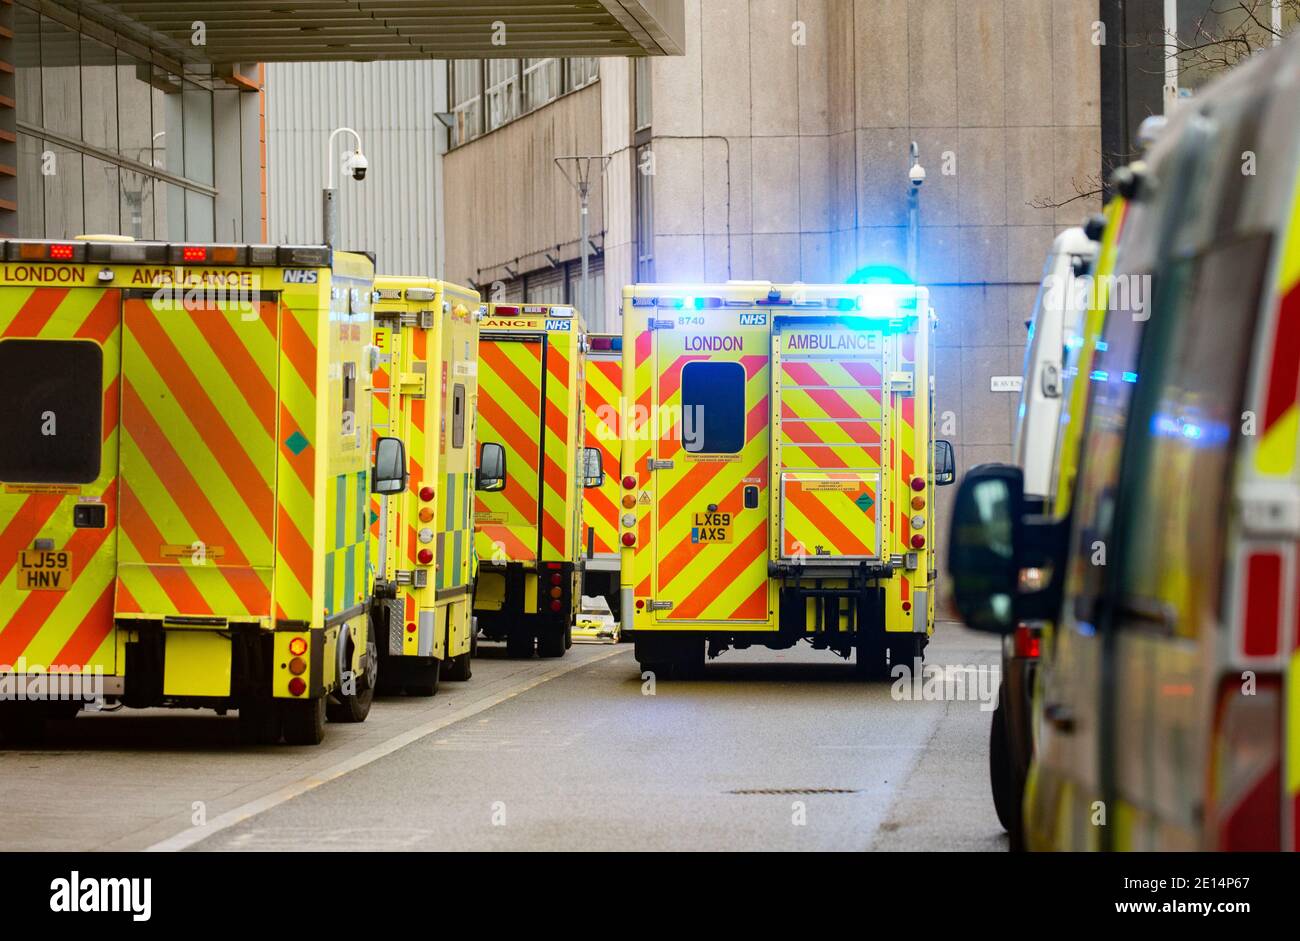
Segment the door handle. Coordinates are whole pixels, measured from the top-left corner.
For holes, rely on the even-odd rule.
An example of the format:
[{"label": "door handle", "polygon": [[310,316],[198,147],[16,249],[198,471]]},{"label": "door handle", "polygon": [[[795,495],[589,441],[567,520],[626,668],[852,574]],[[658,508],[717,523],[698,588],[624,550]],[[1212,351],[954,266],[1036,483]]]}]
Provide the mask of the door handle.
[{"label": "door handle", "polygon": [[1073,712],[1066,705],[1059,703],[1052,703],[1044,706],[1044,716],[1053,728],[1065,734],[1073,733],[1076,727],[1076,722]]}]

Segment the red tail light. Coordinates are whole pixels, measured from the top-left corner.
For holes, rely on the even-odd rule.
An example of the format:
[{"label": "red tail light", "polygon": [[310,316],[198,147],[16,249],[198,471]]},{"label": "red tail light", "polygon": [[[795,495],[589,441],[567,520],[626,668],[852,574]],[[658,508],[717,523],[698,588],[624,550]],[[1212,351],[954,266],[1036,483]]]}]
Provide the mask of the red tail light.
[{"label": "red tail light", "polygon": [[918,550],[924,548],[926,541],[924,535],[918,533],[913,535],[911,538],[910,543],[913,548]]},{"label": "red tail light", "polygon": [[1226,677],[1219,689],[1212,742],[1206,817],[1211,849],[1223,851],[1280,851],[1281,842],[1282,683],[1278,676],[1259,676],[1253,694],[1247,694],[1239,677]]},{"label": "red tail light", "polygon": [[409,622],[406,626],[406,631],[409,633],[415,633],[417,629],[417,626],[415,622]]},{"label": "red tail light", "polygon": [[550,602],[550,610],[557,613],[562,610],[562,603],[558,600],[554,600]]},{"label": "red tail light", "polygon": [[288,690],[292,696],[300,696],[305,693],[307,686],[306,682],[300,677],[296,676],[290,679],[288,683]]},{"label": "red tail light", "polygon": [[624,532],[621,538],[622,543],[624,546],[631,547],[635,544],[636,538],[635,534],[631,532]]},{"label": "red tail light", "polygon": [[418,553],[417,558],[420,564],[424,565],[428,565],[433,562],[434,556],[432,551],[428,549],[421,549]]},{"label": "red tail light", "polygon": [[550,580],[552,585],[560,585],[562,580],[562,576],[558,573],[551,574]]},{"label": "red tail light", "polygon": [[636,477],[631,475],[623,477],[622,484],[624,489],[631,490],[635,488],[637,483]]},{"label": "red tail light", "polygon": [[1014,650],[1017,657],[1029,659],[1039,659],[1041,651],[1041,632],[1039,628],[1023,624],[1018,625],[1014,634]]},{"label": "red tail light", "polygon": [[429,502],[433,500],[435,495],[435,491],[432,487],[426,486],[419,489],[419,496],[422,501]]},{"label": "red tail light", "polygon": [[919,492],[925,490],[926,482],[924,478],[919,476],[915,476],[910,480],[910,485],[913,491]]}]

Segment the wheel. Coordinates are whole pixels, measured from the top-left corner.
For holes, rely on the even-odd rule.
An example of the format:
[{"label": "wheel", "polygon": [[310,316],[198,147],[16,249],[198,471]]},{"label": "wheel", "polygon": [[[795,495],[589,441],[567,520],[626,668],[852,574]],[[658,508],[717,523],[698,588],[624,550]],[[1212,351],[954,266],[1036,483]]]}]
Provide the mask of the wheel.
[{"label": "wheel", "polygon": [[889,652],[889,659],[891,668],[900,664],[906,665],[910,671],[916,672],[918,668],[916,661],[923,660],[927,637],[920,634],[891,633],[887,635],[886,642]]},{"label": "wheel", "polygon": [[443,662],[443,678],[458,682],[468,681],[472,675],[472,653],[468,651]]},{"label": "wheel", "polygon": [[316,745],[323,741],[326,715],[326,697],[322,695],[308,700],[280,701],[280,712],[284,741],[291,745]]},{"label": "wheel", "polygon": [[1016,777],[1012,766],[1004,706],[1006,691],[1004,686],[999,692],[999,702],[993,714],[990,730],[989,751],[989,765],[991,786],[995,808],[999,821],[1010,837],[1011,849],[1017,851],[1023,849],[1023,824],[1021,812],[1022,795],[1016,785]]},{"label": "wheel", "polygon": [[537,645],[537,651],[540,658],[556,658],[563,657],[567,649],[566,640],[567,630],[559,629],[552,626],[539,637]]},{"label": "wheel", "polygon": [[[364,721],[367,717],[373,701],[378,680],[379,665],[377,649],[373,641],[369,641],[367,645],[366,668],[363,674],[355,678],[354,690],[352,694],[346,695],[341,692],[342,686],[326,703],[326,714],[329,721],[355,723]],[[351,658],[349,653],[348,662]]]},{"label": "wheel", "polygon": [[532,657],[534,649],[534,639],[531,633],[518,629],[513,629],[506,636],[506,656],[513,659],[528,659]]},{"label": "wheel", "polygon": [[282,735],[281,715],[272,702],[267,701],[241,703],[238,712],[239,735],[241,743],[248,745],[271,745],[278,744]]},{"label": "wheel", "polygon": [[435,659],[428,662],[412,661],[405,663],[405,681],[404,688],[407,695],[415,697],[430,697],[435,696],[440,686],[442,662]]},{"label": "wheel", "polygon": [[859,678],[871,680],[888,678],[889,673],[884,644],[873,637],[860,637],[856,646],[854,669]]},{"label": "wheel", "polygon": [[0,707],[0,734],[6,747],[14,748],[33,747],[41,745],[45,738],[47,714],[43,708],[44,703],[6,703]]},{"label": "wheel", "polygon": [[566,650],[571,649],[572,645],[572,622],[566,626],[564,633],[564,645]]}]

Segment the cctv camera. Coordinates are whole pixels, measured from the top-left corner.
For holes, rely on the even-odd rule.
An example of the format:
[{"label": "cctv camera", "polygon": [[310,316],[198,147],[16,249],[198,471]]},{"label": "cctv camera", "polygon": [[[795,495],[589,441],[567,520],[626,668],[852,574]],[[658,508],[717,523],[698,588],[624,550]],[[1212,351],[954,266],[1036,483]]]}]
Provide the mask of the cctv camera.
[{"label": "cctv camera", "polygon": [[350,172],[355,180],[360,181],[364,180],[366,176],[368,168],[368,161],[364,154],[358,151],[346,156],[344,160],[344,167],[345,171]]},{"label": "cctv camera", "polygon": [[926,171],[921,165],[917,164],[911,167],[909,171],[909,179],[913,187],[921,187],[925,181],[926,177]]}]

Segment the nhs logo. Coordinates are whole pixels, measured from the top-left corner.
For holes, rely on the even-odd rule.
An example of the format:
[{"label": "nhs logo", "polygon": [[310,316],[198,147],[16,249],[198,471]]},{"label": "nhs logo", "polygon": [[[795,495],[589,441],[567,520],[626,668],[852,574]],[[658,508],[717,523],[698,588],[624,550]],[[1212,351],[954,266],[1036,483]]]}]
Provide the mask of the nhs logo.
[{"label": "nhs logo", "polygon": [[766,326],[767,322],[767,315],[762,313],[739,314],[739,326]]},{"label": "nhs logo", "polygon": [[318,283],[318,274],[317,270],[311,269],[286,269],[283,274],[283,281],[286,283],[299,284],[314,284]]},{"label": "nhs logo", "polygon": [[567,331],[571,330],[570,321],[566,320],[548,319],[545,323],[545,329],[548,331]]}]

